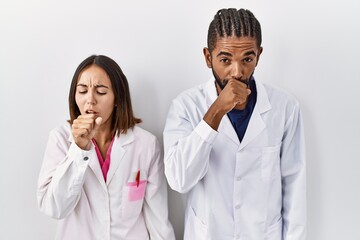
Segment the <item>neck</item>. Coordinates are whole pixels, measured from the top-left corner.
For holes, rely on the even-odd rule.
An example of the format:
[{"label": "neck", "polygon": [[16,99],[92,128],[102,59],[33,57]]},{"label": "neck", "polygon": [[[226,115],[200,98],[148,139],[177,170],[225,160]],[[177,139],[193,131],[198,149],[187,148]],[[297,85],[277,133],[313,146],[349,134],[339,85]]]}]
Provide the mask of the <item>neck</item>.
[{"label": "neck", "polygon": [[96,133],[94,137],[95,140],[98,146],[103,146],[108,144],[109,143],[110,143],[114,136],[115,132],[108,127],[104,126],[101,126]]}]

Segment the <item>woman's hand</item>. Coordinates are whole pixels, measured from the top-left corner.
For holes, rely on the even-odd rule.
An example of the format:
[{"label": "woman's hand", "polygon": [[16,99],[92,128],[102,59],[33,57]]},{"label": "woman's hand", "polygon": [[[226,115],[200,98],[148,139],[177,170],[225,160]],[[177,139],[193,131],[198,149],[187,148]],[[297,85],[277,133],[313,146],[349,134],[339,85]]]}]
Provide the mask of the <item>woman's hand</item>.
[{"label": "woman's hand", "polygon": [[95,136],[96,132],[99,128],[102,122],[102,118],[98,116],[97,118],[95,114],[87,114],[83,115],[78,116],[78,118],[73,121],[72,128],[72,134],[75,142],[78,146],[80,148],[84,150],[89,150],[91,145],[91,139]]}]

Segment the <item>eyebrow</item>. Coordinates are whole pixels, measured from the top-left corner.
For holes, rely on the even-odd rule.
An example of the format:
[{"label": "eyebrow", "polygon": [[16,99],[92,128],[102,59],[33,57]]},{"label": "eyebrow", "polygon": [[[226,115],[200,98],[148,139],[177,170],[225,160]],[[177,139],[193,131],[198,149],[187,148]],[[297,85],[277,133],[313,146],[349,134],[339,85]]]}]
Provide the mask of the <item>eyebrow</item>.
[{"label": "eyebrow", "polygon": [[222,56],[220,55],[227,56],[231,57],[233,55],[231,53],[223,51],[219,52],[216,56],[217,57]]},{"label": "eyebrow", "polygon": [[[221,56],[225,56],[232,57],[233,55],[231,53],[223,51],[219,52],[216,56],[217,57]],[[246,52],[245,51],[244,56],[248,56],[252,55],[256,56],[256,55],[255,51],[251,51],[253,50]]]},{"label": "eyebrow", "polygon": [[[95,88],[103,88],[101,87],[109,89],[109,87],[101,84],[97,84],[96,86],[95,84]],[[79,83],[78,85],[77,83],[77,86],[84,87],[88,87],[88,85]]]},{"label": "eyebrow", "polygon": [[255,55],[256,57],[256,53],[253,51],[247,51],[249,52],[245,52],[244,56]]}]

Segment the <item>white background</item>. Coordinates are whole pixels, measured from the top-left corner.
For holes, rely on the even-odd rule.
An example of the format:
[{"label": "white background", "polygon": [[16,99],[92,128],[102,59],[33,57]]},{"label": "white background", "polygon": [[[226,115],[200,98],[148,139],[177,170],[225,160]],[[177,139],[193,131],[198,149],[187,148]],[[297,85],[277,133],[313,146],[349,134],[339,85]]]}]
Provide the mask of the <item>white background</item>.
[{"label": "white background", "polygon": [[[360,66],[358,58],[360,51],[360,9],[358,1],[343,0],[339,1],[325,0],[310,1],[270,0],[179,0],[175,1],[161,0],[113,1],[71,0],[0,0],[0,144],[1,150],[0,183],[0,240],[53,240],[57,222],[38,212],[36,201],[36,184],[49,131],[68,119],[67,96],[72,76],[79,63],[91,54],[105,54],[117,61],[129,79],[135,114],[144,120],[142,127],[154,133],[162,143],[162,133],[170,101],[183,90],[206,81],[211,77],[211,71],[206,67],[201,50],[206,44],[207,28],[217,10],[224,7],[250,8],[262,24],[264,50],[255,74],[256,78],[264,82],[284,88],[297,97],[301,104],[305,126],[308,163],[308,240],[347,240],[360,239],[360,154],[360,103],[359,96]],[[178,239],[182,239],[183,217],[183,197],[171,191],[169,195],[170,218],[175,228]]]}]

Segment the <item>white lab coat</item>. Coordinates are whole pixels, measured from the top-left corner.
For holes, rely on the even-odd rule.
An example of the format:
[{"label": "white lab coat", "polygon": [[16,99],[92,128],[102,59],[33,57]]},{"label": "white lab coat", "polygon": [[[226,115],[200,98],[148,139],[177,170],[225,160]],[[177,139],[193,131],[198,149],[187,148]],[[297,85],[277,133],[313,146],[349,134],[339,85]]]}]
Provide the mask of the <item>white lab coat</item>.
[{"label": "white lab coat", "polygon": [[204,84],[186,91],[173,100],[168,115],[164,133],[165,157],[165,174],[171,188],[181,193],[188,193],[185,217],[184,240],[228,240],[232,239],[253,240],[304,240],[306,232],[306,189],[305,156],[303,129],[298,102],[288,94],[283,91],[268,86],[256,81],[257,93],[257,101],[244,137],[241,143],[228,117],[224,116],[217,131],[214,131],[202,118],[217,97],[214,79]]},{"label": "white lab coat", "polygon": [[[130,240],[161,239],[165,240],[175,239],[172,227],[168,220],[167,193],[166,180],[163,173],[163,166],[158,142],[152,134],[136,126],[125,134],[116,135],[111,152],[111,161],[106,184],[103,177],[94,146],[88,151],[81,150],[73,141],[70,125],[68,123],[51,131],[38,182],[37,195],[40,210],[51,217],[59,219],[57,235],[56,239],[63,240]],[[136,185],[136,174],[140,169],[140,185]]]}]

